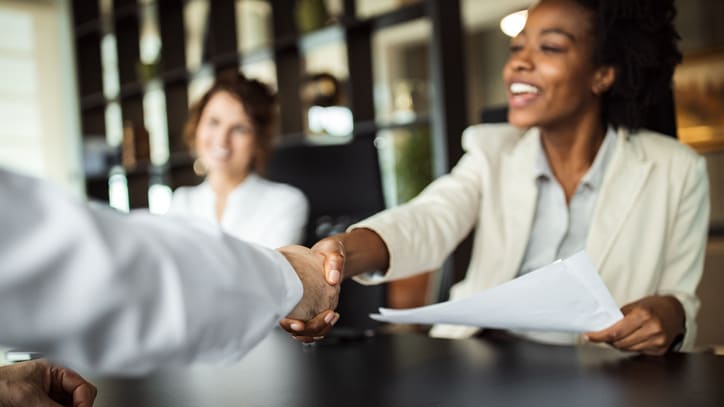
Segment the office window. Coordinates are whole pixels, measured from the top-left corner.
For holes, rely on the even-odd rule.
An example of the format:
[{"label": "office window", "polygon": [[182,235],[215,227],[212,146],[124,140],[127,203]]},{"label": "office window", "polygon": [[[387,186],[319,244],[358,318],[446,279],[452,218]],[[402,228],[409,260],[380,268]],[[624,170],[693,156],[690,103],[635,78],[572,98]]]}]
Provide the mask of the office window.
[{"label": "office window", "polygon": [[69,17],[63,2],[28,2],[16,0],[3,2],[0,6],[0,120],[3,124],[0,128],[0,165],[25,173],[52,180],[78,194],[82,193],[82,177],[80,169],[79,137],[77,108],[70,42]]},{"label": "office window", "polygon": [[3,147],[0,151],[0,161],[4,164],[25,172],[41,176],[45,170],[42,156],[38,152],[41,141],[39,123],[40,110],[37,83],[37,64],[34,57],[33,19],[31,14],[6,8],[0,8],[0,119],[4,124],[0,130],[0,137]]}]

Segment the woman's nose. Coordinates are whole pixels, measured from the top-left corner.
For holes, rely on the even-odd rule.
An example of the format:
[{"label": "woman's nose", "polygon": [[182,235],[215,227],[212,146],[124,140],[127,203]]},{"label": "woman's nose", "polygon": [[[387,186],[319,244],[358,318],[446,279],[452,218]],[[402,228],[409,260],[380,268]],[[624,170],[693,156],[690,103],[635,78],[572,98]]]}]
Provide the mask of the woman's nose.
[{"label": "woman's nose", "polygon": [[214,130],[212,134],[212,139],[215,144],[220,145],[226,145],[228,142],[230,138],[230,130],[226,128],[220,127]]},{"label": "woman's nose", "polygon": [[509,63],[512,70],[516,72],[520,71],[529,70],[533,68],[533,63],[530,57],[529,51],[525,48],[520,50],[512,56]]}]

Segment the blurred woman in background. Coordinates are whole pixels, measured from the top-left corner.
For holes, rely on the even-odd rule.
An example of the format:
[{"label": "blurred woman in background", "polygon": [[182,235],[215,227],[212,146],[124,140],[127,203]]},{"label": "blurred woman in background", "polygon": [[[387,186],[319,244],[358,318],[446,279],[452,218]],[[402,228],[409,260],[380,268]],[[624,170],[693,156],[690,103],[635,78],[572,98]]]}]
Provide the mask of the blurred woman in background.
[{"label": "blurred woman in background", "polygon": [[219,79],[191,109],[185,128],[185,138],[193,153],[198,156],[197,162],[206,173],[206,179],[198,186],[178,188],[174,193],[169,214],[195,217],[219,224],[225,231],[238,238],[273,248],[302,242],[308,213],[308,203],[302,192],[292,186],[273,182],[263,178],[272,150],[277,112],[275,98],[271,90],[261,82],[239,75],[233,79]]}]

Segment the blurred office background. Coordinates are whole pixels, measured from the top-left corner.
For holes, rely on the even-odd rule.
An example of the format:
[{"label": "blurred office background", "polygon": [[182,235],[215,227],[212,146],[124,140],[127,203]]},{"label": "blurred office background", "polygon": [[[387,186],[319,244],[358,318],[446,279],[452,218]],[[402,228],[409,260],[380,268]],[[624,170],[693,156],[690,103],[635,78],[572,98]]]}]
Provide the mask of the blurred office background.
[{"label": "blurred office background", "polygon": [[[501,30],[500,19],[533,3],[527,0],[139,0],[0,0],[0,165],[49,179],[76,195],[120,209],[147,208],[156,213],[165,213],[173,188],[201,181],[181,136],[188,106],[212,84],[214,77],[239,72],[270,84],[279,91],[280,125],[276,158],[271,164],[270,177],[301,186],[312,203],[307,242],[341,230],[352,221],[410,199],[435,177],[446,172],[461,154],[460,135],[465,126],[479,122],[482,111],[493,111],[506,103],[500,72],[508,53],[508,38]],[[679,0],[677,23],[686,60],[676,73],[674,90],[678,136],[708,159],[712,195],[711,233],[704,279],[699,290],[703,302],[699,340],[700,345],[724,344],[724,299],[724,173],[724,24],[724,3],[719,0]],[[390,286],[384,301],[400,307],[441,299],[439,287],[443,279],[435,275]],[[465,254],[463,250],[451,259],[449,278],[461,275]],[[337,198],[330,199],[329,186],[337,188]],[[405,296],[414,291],[424,295]]]}]

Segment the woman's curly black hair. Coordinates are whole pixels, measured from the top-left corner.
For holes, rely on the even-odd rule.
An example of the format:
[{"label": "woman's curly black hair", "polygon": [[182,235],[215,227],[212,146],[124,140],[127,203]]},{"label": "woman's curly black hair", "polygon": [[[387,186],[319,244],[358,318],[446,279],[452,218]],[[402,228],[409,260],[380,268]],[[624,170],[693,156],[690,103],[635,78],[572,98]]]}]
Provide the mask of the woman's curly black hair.
[{"label": "woman's curly black hair", "polygon": [[672,78],[675,67],[683,59],[676,42],[680,39],[673,22],[677,12],[672,0],[574,0],[594,13],[594,39],[593,61],[596,66],[607,65],[615,66],[617,73],[613,86],[603,95],[603,121],[615,127],[625,127],[635,131],[646,123],[647,114],[661,98],[670,97]]}]

